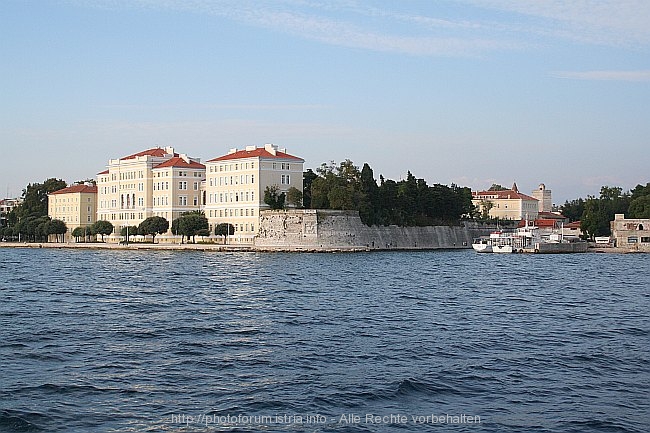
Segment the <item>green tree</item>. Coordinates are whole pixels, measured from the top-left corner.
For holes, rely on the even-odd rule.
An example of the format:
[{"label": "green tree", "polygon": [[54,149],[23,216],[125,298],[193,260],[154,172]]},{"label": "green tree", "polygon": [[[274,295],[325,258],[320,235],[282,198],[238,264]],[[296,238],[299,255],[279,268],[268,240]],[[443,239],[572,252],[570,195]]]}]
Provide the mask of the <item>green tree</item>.
[{"label": "green tree", "polygon": [[90,231],[91,229],[91,234],[96,235],[101,235],[101,241],[104,242],[104,236],[113,233],[114,229],[113,224],[108,221],[102,220],[98,220],[91,226]]},{"label": "green tree", "polygon": [[[207,219],[202,212],[194,211],[183,214],[177,219],[177,223],[175,229],[178,234],[189,239],[191,237],[193,242],[195,242],[195,236],[205,230],[209,230],[209,225]],[[184,241],[182,237],[181,242]]]},{"label": "green tree", "polygon": [[279,194],[279,186],[275,185],[265,187],[264,196],[264,201],[271,209],[275,210],[284,209],[285,205],[286,194],[283,192]]},{"label": "green tree", "polygon": [[490,210],[494,207],[494,203],[491,201],[484,199],[482,199],[479,206],[481,214],[481,219],[486,220],[490,219],[489,218],[489,214]]},{"label": "green tree", "polygon": [[155,243],[155,238],[157,234],[163,234],[167,232],[169,228],[169,222],[165,218],[158,216],[153,216],[147,218],[141,222],[137,229],[137,232],[142,235],[152,235],[152,243]]},{"label": "green tree", "polygon": [[578,199],[567,201],[560,207],[560,213],[567,218],[572,222],[581,220],[585,209],[585,202],[582,198],[578,198]]},{"label": "green tree", "polygon": [[61,235],[61,242],[65,241],[64,240],[64,236],[68,229],[65,222],[57,219],[53,219],[47,223],[47,235],[53,234],[56,238],[56,242],[59,242],[59,235]]},{"label": "green tree", "polygon": [[318,178],[318,175],[311,170],[313,169],[309,169],[303,173],[303,204],[304,208],[312,208],[311,205],[312,192],[311,190],[313,181]]},{"label": "green tree", "polygon": [[360,217],[363,223],[369,226],[371,226],[379,223],[378,219],[379,203],[379,188],[375,179],[373,171],[368,163],[364,163],[360,175],[360,198],[359,211]]},{"label": "green tree", "polygon": [[126,226],[121,228],[120,232],[120,236],[121,236],[125,238],[127,243],[130,242],[130,237],[133,236],[138,235],[139,231],[139,226],[133,226],[135,225],[131,226]]},{"label": "green tree", "polygon": [[23,202],[12,210],[14,222],[21,218],[32,216],[39,217],[48,215],[48,209],[47,196],[48,194],[64,188],[67,186],[66,182],[60,179],[50,178],[41,183],[28,184],[24,190],[22,196]]},{"label": "green tree", "polygon": [[631,201],[629,207],[629,218],[641,218],[645,219],[650,218],[650,195],[646,195],[635,198]]},{"label": "green tree", "polygon": [[224,236],[224,243],[228,244],[227,243],[227,240],[228,236],[232,236],[235,232],[235,228],[232,224],[228,223],[220,223],[216,225],[215,230],[215,235],[220,236]]},{"label": "green tree", "polygon": [[286,196],[286,201],[292,206],[296,208],[302,207],[303,196],[303,192],[294,187],[290,187],[287,191]]},{"label": "green tree", "polygon": [[607,236],[611,235],[610,223],[614,218],[614,214],[623,214],[627,212],[630,205],[630,194],[626,194],[622,193],[622,188],[616,187],[602,186],[599,198],[589,197],[585,204],[585,209],[581,221],[581,229],[591,238],[598,236]]},{"label": "green tree", "polygon": [[79,226],[74,229],[73,230],[71,234],[75,239],[76,242],[79,242],[80,238],[84,238],[84,241],[87,234],[87,229],[84,227]]}]

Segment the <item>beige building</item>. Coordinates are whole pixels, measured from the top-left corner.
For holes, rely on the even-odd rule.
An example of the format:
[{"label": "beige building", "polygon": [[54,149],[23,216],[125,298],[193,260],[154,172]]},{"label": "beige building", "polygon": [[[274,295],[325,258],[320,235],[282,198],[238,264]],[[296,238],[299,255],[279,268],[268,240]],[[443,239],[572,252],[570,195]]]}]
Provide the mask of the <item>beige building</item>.
[{"label": "beige building", "polygon": [[552,212],[553,205],[552,200],[552,191],[545,188],[547,187],[542,182],[536,190],[532,191],[532,197],[538,200],[538,212]]},{"label": "beige building", "polygon": [[122,227],[138,225],[145,219],[152,216],[161,216],[168,220],[170,224],[184,212],[201,209],[201,195],[202,183],[205,179],[205,167],[198,158],[191,158],[184,154],[175,153],[172,147],[154,148],[121,158],[109,160],[108,169],[97,174],[98,200],[97,219],[111,222],[115,228],[114,233],[108,237],[109,241],[117,241]]},{"label": "beige building", "polygon": [[89,227],[96,221],[97,209],[97,186],[89,184],[76,184],[48,194],[48,216],[53,219],[57,219],[65,222],[68,229],[68,237],[76,227]]},{"label": "beige building", "polygon": [[616,247],[650,252],[650,219],[626,219],[624,214],[616,214],[614,221],[610,221],[612,237],[615,241]]},{"label": "beige building", "polygon": [[519,192],[515,182],[510,190],[472,192],[473,197],[472,202],[479,210],[479,212],[483,212],[486,207],[489,207],[489,217],[494,218],[513,220],[518,220],[527,219],[532,221],[538,218],[539,208],[537,199]]},{"label": "beige building", "polygon": [[243,243],[252,243],[259,227],[260,211],[270,208],[264,201],[264,190],[270,186],[277,186],[280,194],[293,186],[302,192],[303,184],[303,170],[304,160],[286,153],[286,149],[280,149],[275,145],[267,144],[263,147],[249,146],[242,150],[232,149],[226,155],[206,161],[206,174],[205,195],[206,201],[204,209],[212,234],[217,224],[230,222],[235,228],[234,240]]}]

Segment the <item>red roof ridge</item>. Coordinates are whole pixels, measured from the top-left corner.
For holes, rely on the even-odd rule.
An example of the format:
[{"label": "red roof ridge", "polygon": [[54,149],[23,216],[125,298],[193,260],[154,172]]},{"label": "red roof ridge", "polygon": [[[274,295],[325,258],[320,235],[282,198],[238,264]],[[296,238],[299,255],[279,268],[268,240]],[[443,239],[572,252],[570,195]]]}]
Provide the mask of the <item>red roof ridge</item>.
[{"label": "red roof ridge", "polygon": [[498,199],[520,199],[530,201],[540,201],[535,198],[519,192],[512,190],[502,190],[494,191],[496,190],[491,191],[482,191],[474,193],[473,194],[474,197],[489,196],[494,196],[496,195]]},{"label": "red roof ridge", "polygon": [[212,162],[236,159],[253,158],[257,157],[261,158],[274,159],[286,159],[304,162],[304,159],[297,157],[281,151],[276,151],[274,155],[264,148],[256,148],[253,150],[248,150],[244,149],[231,153],[212,159],[211,159],[206,162]]},{"label": "red roof ridge", "polygon": [[153,167],[153,169],[159,168],[170,167],[177,167],[190,168],[205,169],[205,165],[195,161],[189,160],[189,161],[179,156],[174,157],[169,159]]},{"label": "red roof ridge", "polygon": [[[168,154],[166,148],[155,147],[157,148],[151,148],[119,159],[122,160],[134,159],[137,157],[144,156],[148,156],[161,157]],[[179,154],[175,153],[173,154],[175,157]]]},{"label": "red roof ridge", "polygon": [[78,184],[76,185],[72,185],[50,193],[51,195],[57,194],[80,193],[97,193],[97,186],[93,185]]}]

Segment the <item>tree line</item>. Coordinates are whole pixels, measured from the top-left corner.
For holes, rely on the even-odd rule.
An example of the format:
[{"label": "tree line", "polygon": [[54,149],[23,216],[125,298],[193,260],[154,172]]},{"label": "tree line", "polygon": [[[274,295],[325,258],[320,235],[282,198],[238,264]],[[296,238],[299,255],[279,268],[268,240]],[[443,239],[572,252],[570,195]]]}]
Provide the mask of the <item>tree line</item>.
[{"label": "tree line", "polygon": [[611,236],[610,222],[614,220],[615,214],[625,214],[627,218],[650,218],[650,182],[644,186],[639,184],[628,192],[623,192],[622,188],[618,187],[602,186],[598,197],[589,196],[585,199],[581,198],[565,202],[560,208],[563,215],[573,221],[580,221],[581,229],[590,239],[599,236]]},{"label": "tree line", "polygon": [[[315,172],[309,168],[303,175],[303,193],[287,190],[286,201],[295,206],[316,209],[358,210],[362,221],[368,226],[377,225],[421,226],[451,224],[457,224],[461,218],[470,217],[475,213],[470,188],[437,184],[428,185],[424,179],[418,179],[409,170],[405,180],[395,181],[381,176],[378,184],[370,165],[365,163],[360,171],[348,158],[337,165],[333,162],[322,164]],[[282,208],[273,206],[284,205],[285,197],[278,196],[277,191],[267,187],[265,194],[265,202],[272,208]]]}]

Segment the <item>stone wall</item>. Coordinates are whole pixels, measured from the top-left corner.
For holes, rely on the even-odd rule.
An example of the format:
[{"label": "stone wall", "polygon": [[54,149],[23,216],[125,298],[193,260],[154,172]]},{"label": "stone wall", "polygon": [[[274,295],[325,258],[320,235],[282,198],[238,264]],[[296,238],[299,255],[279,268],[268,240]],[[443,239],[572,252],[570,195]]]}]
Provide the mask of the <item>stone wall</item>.
[{"label": "stone wall", "polygon": [[489,230],[476,227],[456,226],[451,227],[447,226],[418,227],[378,226],[368,227],[362,223],[357,211],[307,210],[263,211],[260,215],[259,233],[255,240],[255,247],[276,249],[431,249],[454,248],[471,248],[472,238],[487,234]]}]

